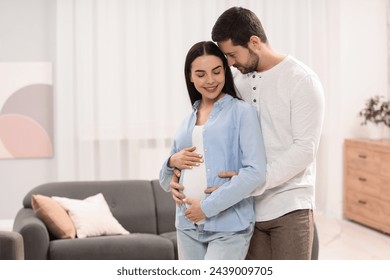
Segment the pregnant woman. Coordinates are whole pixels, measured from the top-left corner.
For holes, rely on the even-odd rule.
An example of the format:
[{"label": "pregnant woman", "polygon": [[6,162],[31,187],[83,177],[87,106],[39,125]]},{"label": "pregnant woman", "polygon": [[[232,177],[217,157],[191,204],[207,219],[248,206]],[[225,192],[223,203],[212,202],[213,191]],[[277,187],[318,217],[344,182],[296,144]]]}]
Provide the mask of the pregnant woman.
[{"label": "pregnant woman", "polygon": [[[253,200],[250,194],[256,187],[264,183],[266,163],[263,140],[260,126],[255,108],[237,97],[234,87],[232,75],[225,56],[214,42],[199,42],[190,49],[186,57],[185,66],[185,76],[188,93],[193,107],[191,114],[183,121],[176,134],[170,156],[163,164],[160,174],[160,183],[164,190],[169,191],[172,177],[175,166],[170,160],[172,156],[187,147],[195,146],[197,153],[202,155],[203,161],[197,167],[182,170],[180,182],[185,188],[186,197],[191,201],[198,200],[204,215],[193,222],[187,219],[185,214],[188,204],[178,205],[176,211],[176,223],[179,259],[212,259],[216,260],[233,259],[245,259],[254,226],[254,207]],[[218,177],[218,172],[229,170],[237,172],[230,180]],[[214,186],[220,186],[217,190],[205,196],[204,189]]]}]

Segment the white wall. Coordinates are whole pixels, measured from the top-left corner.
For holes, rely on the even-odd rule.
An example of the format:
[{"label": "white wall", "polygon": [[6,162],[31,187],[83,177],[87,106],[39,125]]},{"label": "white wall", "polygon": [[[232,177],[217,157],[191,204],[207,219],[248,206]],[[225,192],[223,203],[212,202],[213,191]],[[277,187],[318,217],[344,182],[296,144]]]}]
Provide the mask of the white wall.
[{"label": "white wall", "polygon": [[[55,49],[55,1],[51,0],[0,0],[0,62],[41,61],[53,61]],[[0,160],[0,219],[12,219],[22,204],[22,200],[25,194],[34,186],[50,181],[55,180],[56,176],[55,159],[55,155],[53,159],[31,159],[9,160]]]},{"label": "white wall", "polygon": [[318,210],[336,217],[342,217],[343,181],[343,142],[345,138],[364,137],[368,134],[365,128],[359,125],[361,121],[358,117],[358,113],[364,105],[366,99],[370,96],[380,94],[387,95],[387,70],[386,0],[376,0],[372,1],[360,0],[334,1],[329,15],[332,32],[329,36],[329,44],[331,44],[331,53],[328,57],[331,63],[330,72],[327,77],[329,81],[326,104],[326,117],[323,137],[318,159],[319,165],[319,182],[317,190]]},{"label": "white wall", "polygon": [[[387,93],[386,6],[387,0],[330,0],[326,4],[329,9],[323,24],[330,24],[332,28],[328,29],[321,25],[312,27],[319,31],[329,29],[327,42],[312,40],[318,55],[311,64],[326,86],[326,116],[323,136],[318,159],[318,181],[317,200],[318,210],[337,217],[342,217],[342,143],[345,138],[350,137],[364,136],[364,130],[359,125],[357,114],[367,97],[376,94]],[[0,61],[54,61],[55,53],[55,0],[0,0]],[[38,184],[57,180],[56,153],[53,159],[9,160],[0,160],[0,219],[12,219],[21,205],[22,200],[27,191]],[[271,35],[274,45],[278,46],[278,40]],[[330,64],[324,67],[324,61]],[[305,51],[297,49],[297,53]]]}]

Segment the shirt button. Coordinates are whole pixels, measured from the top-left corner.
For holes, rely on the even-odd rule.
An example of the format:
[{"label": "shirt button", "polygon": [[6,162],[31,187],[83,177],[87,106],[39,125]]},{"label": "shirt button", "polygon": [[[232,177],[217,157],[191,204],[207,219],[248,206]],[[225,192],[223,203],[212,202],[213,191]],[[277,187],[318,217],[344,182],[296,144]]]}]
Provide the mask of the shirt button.
[{"label": "shirt button", "polygon": [[253,99],[253,102],[256,103],[256,99]]},{"label": "shirt button", "polygon": [[207,169],[207,172],[210,172],[210,169]]},{"label": "shirt button", "polygon": [[203,150],[205,151],[206,152],[207,152],[207,148]]},{"label": "shirt button", "polygon": [[256,90],[256,87],[253,87],[253,90]]},{"label": "shirt button", "polygon": [[255,75],[251,76],[254,78],[255,78]]}]

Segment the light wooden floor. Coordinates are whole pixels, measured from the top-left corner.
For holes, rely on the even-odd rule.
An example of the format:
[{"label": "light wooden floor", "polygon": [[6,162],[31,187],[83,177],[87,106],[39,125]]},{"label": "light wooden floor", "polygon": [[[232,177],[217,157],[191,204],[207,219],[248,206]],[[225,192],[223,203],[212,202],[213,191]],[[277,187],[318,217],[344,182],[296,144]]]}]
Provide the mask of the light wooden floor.
[{"label": "light wooden floor", "polygon": [[340,220],[320,214],[315,214],[315,219],[318,231],[320,247],[319,252],[319,260],[390,260],[390,235],[385,234],[369,228],[347,220]]}]

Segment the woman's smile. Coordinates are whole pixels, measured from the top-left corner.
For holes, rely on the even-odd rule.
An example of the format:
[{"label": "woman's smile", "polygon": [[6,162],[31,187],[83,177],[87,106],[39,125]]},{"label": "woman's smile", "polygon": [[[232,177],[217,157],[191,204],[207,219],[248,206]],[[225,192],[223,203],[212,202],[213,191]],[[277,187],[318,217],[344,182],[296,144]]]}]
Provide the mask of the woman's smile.
[{"label": "woman's smile", "polygon": [[214,93],[215,91],[218,87],[218,85],[214,85],[216,86],[210,86],[204,87],[206,90],[207,91],[210,93]]}]

